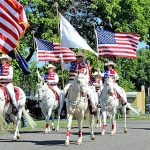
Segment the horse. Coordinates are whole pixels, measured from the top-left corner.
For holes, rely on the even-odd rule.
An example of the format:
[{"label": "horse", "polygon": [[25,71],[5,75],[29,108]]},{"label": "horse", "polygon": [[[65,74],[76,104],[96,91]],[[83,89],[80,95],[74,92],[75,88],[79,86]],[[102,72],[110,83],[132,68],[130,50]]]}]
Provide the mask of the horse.
[{"label": "horse", "polygon": [[78,122],[78,139],[76,143],[79,144],[83,143],[82,142],[82,127],[85,113],[89,113],[90,125],[90,130],[91,140],[95,140],[94,129],[94,115],[90,114],[88,103],[87,93],[87,89],[88,83],[86,78],[84,74],[79,72],[78,74],[73,81],[70,87],[69,87],[67,100],[66,101],[67,115],[67,119],[68,123],[67,124],[67,131],[66,136],[65,145],[69,145],[70,143],[71,131],[71,127],[73,115],[75,115],[76,118]]},{"label": "horse", "polygon": [[5,120],[5,119],[8,114],[11,118],[11,120],[13,120],[15,124],[15,130],[12,140],[15,140],[20,139],[19,126],[22,115],[22,113],[24,114],[25,118],[26,119],[28,124],[34,129],[36,125],[34,121],[27,111],[25,110],[26,96],[23,90],[19,87],[14,87],[17,92],[17,100],[18,108],[17,106],[18,111],[15,115],[12,110],[13,110],[13,107],[11,103],[8,99],[8,95],[6,93],[6,88],[4,87],[0,87],[0,120],[1,120],[0,122],[2,130],[4,130],[4,128],[8,126],[6,121]]},{"label": "horse", "polygon": [[[45,118],[46,123],[45,128],[45,133],[49,133],[51,130],[49,122],[51,115],[52,117],[52,130],[55,130],[54,123],[53,124],[54,116],[54,111],[56,111],[59,107],[60,109],[59,105],[59,101],[57,100],[55,95],[51,88],[48,87],[47,83],[46,83],[43,81],[41,81],[41,82],[37,84],[37,89],[38,99],[40,103],[40,107]],[[60,116],[61,110],[59,109],[58,113],[57,124],[56,131],[59,131],[59,126]]]},{"label": "horse", "polygon": [[127,133],[126,116],[126,108],[128,108],[132,111],[138,115],[139,115],[139,111],[135,110],[127,101],[125,105],[123,104],[123,100],[122,100],[121,95],[123,95],[126,97],[123,97],[127,99],[125,91],[122,87],[119,87],[122,93],[120,96],[117,92],[114,87],[116,83],[115,84],[115,79],[111,76],[107,78],[106,78],[103,89],[102,93],[100,97],[101,110],[102,112],[103,120],[102,133],[100,134],[104,135],[105,133],[106,125],[106,121],[107,115],[108,113],[111,119],[112,127],[111,135],[114,135],[116,132],[116,118],[117,109],[120,108],[121,108],[122,113],[124,120],[124,133]]},{"label": "horse", "polygon": [[[107,77],[109,78],[105,79],[104,85],[102,93],[100,97],[100,101],[101,109],[103,118],[102,133],[100,134],[104,135],[105,134],[106,126],[107,112],[111,114],[111,118],[112,128],[111,135],[114,135],[116,132],[116,120],[115,116],[116,118],[117,109],[120,108],[121,108],[124,120],[124,133],[127,133],[126,116],[126,109],[128,105],[129,104],[123,105],[122,106],[122,101],[120,100],[119,99],[116,92],[114,88],[115,81],[114,81],[113,77]],[[124,89],[120,87],[123,93],[124,95],[125,93]]]}]

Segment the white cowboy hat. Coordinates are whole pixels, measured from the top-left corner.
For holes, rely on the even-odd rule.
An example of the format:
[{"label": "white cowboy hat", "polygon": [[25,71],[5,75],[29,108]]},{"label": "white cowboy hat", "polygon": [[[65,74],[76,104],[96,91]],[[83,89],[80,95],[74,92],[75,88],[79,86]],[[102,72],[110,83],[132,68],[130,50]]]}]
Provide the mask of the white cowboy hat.
[{"label": "white cowboy hat", "polygon": [[0,58],[1,59],[7,59],[9,61],[13,60],[12,59],[12,58],[5,54],[2,54]]},{"label": "white cowboy hat", "polygon": [[85,58],[85,56],[82,52],[78,52],[77,54],[76,52],[76,57],[81,57]]},{"label": "white cowboy hat", "polygon": [[96,71],[91,75],[96,76],[97,76],[101,77],[101,75]]},{"label": "white cowboy hat", "polygon": [[93,76],[95,76],[99,75],[97,71],[96,70],[93,74]]},{"label": "white cowboy hat", "polygon": [[49,64],[46,68],[48,69],[49,68],[55,68],[53,69],[57,68],[52,64]]},{"label": "white cowboy hat", "polygon": [[112,61],[107,61],[109,62],[105,63],[105,66],[108,66],[113,65],[111,66],[116,66],[116,64]]}]

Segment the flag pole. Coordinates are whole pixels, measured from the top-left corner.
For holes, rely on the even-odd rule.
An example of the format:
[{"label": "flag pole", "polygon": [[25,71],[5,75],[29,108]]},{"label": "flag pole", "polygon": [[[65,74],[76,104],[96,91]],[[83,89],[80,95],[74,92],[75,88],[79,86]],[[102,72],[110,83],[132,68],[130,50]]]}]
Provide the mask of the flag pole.
[{"label": "flag pole", "polygon": [[[97,41],[98,38],[95,26],[95,22],[93,26],[94,26],[95,38],[96,36],[95,40],[96,39],[95,41],[97,53],[96,59],[97,57],[97,66],[99,61],[98,56],[99,58],[98,53],[98,39]],[[99,73],[98,69],[97,67],[98,75]]]},{"label": "flag pole", "polygon": [[62,65],[63,61],[63,58],[61,48],[61,38],[60,25],[60,18],[58,8],[59,4],[57,2],[53,5],[56,7],[57,14],[57,18],[58,22],[57,25],[59,38],[60,48],[60,58],[61,70],[62,76],[62,80],[63,90],[64,88],[64,80],[63,67],[63,63]]},{"label": "flag pole", "polygon": [[[38,64],[38,54],[37,49],[35,43],[36,43],[34,33],[35,35],[35,31],[34,30],[30,33],[32,34],[33,42],[33,48],[36,52],[36,60]],[[38,65],[36,68],[36,72],[38,72]],[[39,76],[38,78],[38,83],[39,81]]]}]

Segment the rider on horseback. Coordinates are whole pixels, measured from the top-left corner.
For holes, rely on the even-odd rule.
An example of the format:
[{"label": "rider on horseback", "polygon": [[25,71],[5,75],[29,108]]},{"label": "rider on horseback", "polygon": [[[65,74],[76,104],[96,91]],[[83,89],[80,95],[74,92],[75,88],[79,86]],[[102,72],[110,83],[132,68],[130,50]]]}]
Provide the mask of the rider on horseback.
[{"label": "rider on horseback", "polygon": [[[82,52],[78,52],[76,55],[76,60],[75,62],[67,63],[68,64],[64,63],[63,64],[64,69],[69,70],[69,75],[68,80],[69,78],[69,83],[66,85],[64,89],[65,95],[67,95],[68,91],[69,88],[73,81],[75,77],[78,73],[79,72],[81,72],[85,74],[88,82],[89,81],[90,81],[91,72],[90,65],[86,62],[84,54]],[[88,94],[90,102],[92,106],[91,113],[95,113],[95,112],[97,109],[95,105],[95,103],[93,99],[91,97],[91,90],[89,86],[87,87],[88,89]]]},{"label": "rider on horseback", "polygon": [[59,77],[57,73],[55,72],[55,68],[56,68],[53,64],[49,64],[46,68],[47,68],[47,74],[46,72],[42,78],[41,77],[38,71],[37,72],[39,79],[46,81],[48,86],[53,90],[57,93],[60,99],[60,110],[62,110],[64,102],[64,96],[62,90],[59,89],[57,85],[59,81]]},{"label": "rider on horseback", "polygon": [[102,77],[100,75],[96,70],[92,75],[93,76],[91,80],[93,86],[95,86],[95,88],[96,92],[101,93],[102,89],[102,85],[103,85],[102,81]]},{"label": "rider on horseback", "polygon": [[12,81],[13,75],[13,68],[9,63],[12,59],[7,55],[6,54],[2,54],[2,56],[0,58],[2,65],[0,71],[0,84],[2,84],[5,88],[6,86],[7,91],[9,94],[14,108],[13,111],[15,113],[19,112],[18,111],[17,107],[18,107],[15,95],[14,88]]},{"label": "rider on horseback", "polygon": [[108,76],[112,76],[114,78],[115,82],[114,83],[114,87],[116,91],[119,95],[120,99],[121,100],[123,104],[121,105],[126,105],[127,104],[127,100],[126,95],[123,91],[122,93],[122,90],[120,86],[119,87],[116,81],[119,80],[119,77],[115,69],[113,68],[117,65],[112,61],[107,61],[109,62],[105,63],[105,71],[102,75],[102,73],[100,73],[102,77],[103,76],[105,78],[110,77]]}]

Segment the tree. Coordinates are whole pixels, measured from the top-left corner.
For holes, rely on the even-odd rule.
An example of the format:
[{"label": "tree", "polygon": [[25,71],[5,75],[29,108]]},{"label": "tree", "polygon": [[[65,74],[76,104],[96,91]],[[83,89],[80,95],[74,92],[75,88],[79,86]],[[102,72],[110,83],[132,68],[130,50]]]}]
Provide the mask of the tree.
[{"label": "tree", "polygon": [[[149,17],[150,5],[150,1],[148,0],[94,0],[64,0],[58,0],[59,8],[60,13],[66,17],[77,30],[82,37],[86,39],[90,46],[96,49],[95,35],[94,30],[94,26],[106,29],[118,31],[129,31],[141,34],[141,40],[147,42],[149,37],[149,25],[150,21]],[[30,25],[20,42],[20,46],[19,51],[25,55],[27,55],[26,49],[33,49],[33,40],[31,32],[34,30],[35,32],[35,37],[50,40],[48,41],[59,42],[58,21],[54,0],[23,0],[20,2],[24,5]],[[137,64],[142,62],[142,58],[137,60],[117,58],[105,57],[101,57],[98,59],[89,52],[85,52],[92,66],[93,70],[98,66],[102,71],[104,62],[108,59],[114,60],[118,66],[118,72],[120,76],[119,84],[124,87],[128,91],[134,90],[138,83],[142,84],[143,78],[138,82],[138,77],[144,74],[141,69],[137,68],[140,66]],[[25,77],[29,86],[32,80],[37,81],[35,71],[36,66],[31,64],[31,74],[35,74]],[[16,83],[21,82],[20,76],[23,74],[16,70]],[[58,72],[61,76],[60,68],[60,64],[56,64],[58,67]],[[41,68],[39,72],[44,73],[44,68]],[[65,81],[67,77],[67,72],[65,72]],[[150,74],[146,73],[144,79]],[[143,80],[148,84],[147,80]],[[143,55],[140,52],[139,55]],[[147,60],[147,64],[149,63]]]}]

